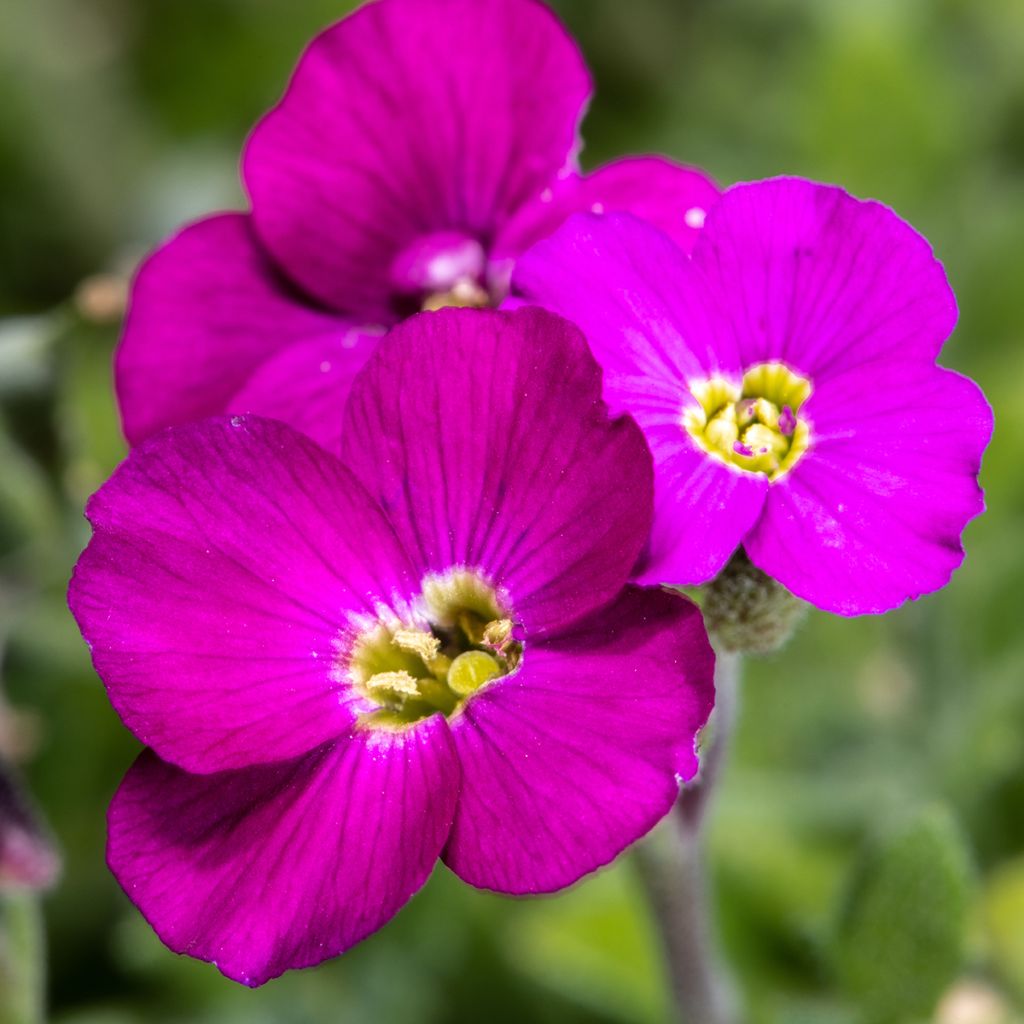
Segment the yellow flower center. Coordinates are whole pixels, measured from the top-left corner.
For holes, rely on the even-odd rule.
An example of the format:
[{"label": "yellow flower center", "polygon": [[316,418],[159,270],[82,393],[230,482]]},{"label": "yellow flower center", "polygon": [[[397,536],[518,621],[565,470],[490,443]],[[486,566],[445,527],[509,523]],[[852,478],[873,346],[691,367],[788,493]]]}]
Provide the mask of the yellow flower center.
[{"label": "yellow flower center", "polygon": [[690,384],[690,390],[697,404],[688,406],[683,413],[683,425],[699,447],[712,457],[744,471],[764,474],[771,481],[778,480],[796,464],[810,445],[810,426],[797,414],[811,393],[811,384],[781,363],[763,363],[750,368],[744,375],[740,386],[718,376]]},{"label": "yellow flower center", "polygon": [[430,574],[424,579],[420,598],[401,615],[384,608],[374,622],[364,623],[340,643],[338,665],[344,677],[370,705],[360,720],[363,726],[394,729],[404,727],[438,712],[451,716],[458,712],[468,698],[494,679],[513,673],[521,662],[523,646],[513,635],[514,623],[500,603],[495,589],[476,571],[459,567],[443,574]]},{"label": "yellow flower center", "polygon": [[450,307],[461,308],[486,308],[493,305],[492,298],[488,291],[475,281],[469,278],[460,278],[447,290],[428,294],[422,302],[422,310],[429,311]]}]

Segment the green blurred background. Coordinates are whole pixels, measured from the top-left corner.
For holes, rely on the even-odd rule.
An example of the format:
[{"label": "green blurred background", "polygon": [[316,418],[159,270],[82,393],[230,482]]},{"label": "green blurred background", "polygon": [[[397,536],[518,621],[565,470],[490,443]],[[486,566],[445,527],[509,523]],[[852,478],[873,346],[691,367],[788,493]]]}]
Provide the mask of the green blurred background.
[{"label": "green blurred background", "polygon": [[[946,591],[883,618],[846,621],[814,613],[784,653],[748,666],[738,747],[724,783],[710,835],[724,943],[758,1024],[1008,1024],[1024,994],[1024,473],[1024,2],[1013,0],[562,0],[555,5],[584,46],[599,85],[585,128],[587,165],[630,151],[660,151],[707,168],[721,183],[795,172],[889,202],[932,240],[959,297],[962,319],[942,361],[979,379],[997,410],[997,432],[983,471],[990,511],[967,530],[968,560]],[[190,216],[242,203],[235,162],[248,127],[277,97],[304,42],[351,5],[327,0],[0,0],[0,658],[25,772],[66,859],[62,882],[45,898],[51,1018],[64,1024],[158,1022],[636,1022],[667,1021],[665,980],[635,864],[628,858],[558,898],[513,902],[465,888],[442,869],[399,918],[342,959],[249,992],[163,949],[105,871],[104,807],[137,748],[110,708],[63,602],[66,577],[87,536],[80,506],[124,454],[111,395],[110,356],[116,333],[117,281],[151,245]]]}]

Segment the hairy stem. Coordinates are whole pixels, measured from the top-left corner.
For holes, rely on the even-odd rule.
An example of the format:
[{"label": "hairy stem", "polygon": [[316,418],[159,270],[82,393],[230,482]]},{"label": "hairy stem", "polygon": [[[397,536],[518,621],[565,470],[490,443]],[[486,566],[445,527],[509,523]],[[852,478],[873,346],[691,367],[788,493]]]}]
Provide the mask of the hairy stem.
[{"label": "hairy stem", "polygon": [[674,810],[638,849],[638,861],[652,901],[652,907],[664,947],[679,1024],[740,1024],[737,998],[718,959],[717,942],[704,852],[704,824],[728,751],[735,722],[740,661],[736,654],[721,654],[716,664],[716,704],[711,726],[710,741],[704,749],[699,777],[683,791]]}]

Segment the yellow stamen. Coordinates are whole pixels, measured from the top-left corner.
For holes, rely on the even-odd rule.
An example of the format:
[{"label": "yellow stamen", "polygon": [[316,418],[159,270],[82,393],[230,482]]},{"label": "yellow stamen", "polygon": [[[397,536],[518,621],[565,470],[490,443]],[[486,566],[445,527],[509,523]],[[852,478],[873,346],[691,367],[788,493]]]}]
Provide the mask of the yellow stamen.
[{"label": "yellow stamen", "polygon": [[505,645],[512,633],[513,623],[509,618],[490,621],[483,630],[482,642],[488,646],[499,649]]},{"label": "yellow stamen", "polygon": [[808,423],[797,414],[811,392],[811,384],[781,363],[763,363],[749,369],[738,386],[730,381],[717,377],[691,383],[690,390],[697,403],[686,408],[682,416],[683,425],[694,440],[707,454],[737,469],[764,474],[772,481],[777,480],[796,464],[811,443]]},{"label": "yellow stamen", "polygon": [[516,672],[522,660],[523,642],[513,637],[514,623],[495,587],[477,570],[459,566],[440,574],[429,574],[423,579],[421,597],[406,604],[400,613],[382,606],[375,621],[360,621],[357,634],[339,638],[338,653],[344,659],[337,667],[344,671],[350,684],[370,705],[361,712],[359,722],[367,728],[396,729],[409,726],[439,711],[446,716],[456,715],[473,694],[493,680]]},{"label": "yellow stamen", "polygon": [[432,311],[448,307],[465,308],[485,308],[491,305],[491,297],[488,292],[473,280],[466,278],[456,281],[448,291],[433,293],[424,300],[421,308],[425,311]]},{"label": "yellow stamen", "polygon": [[375,699],[386,703],[401,702],[406,698],[418,696],[420,691],[415,678],[405,671],[380,672],[369,678],[364,685],[368,694]]},{"label": "yellow stamen", "polygon": [[430,633],[424,631],[408,629],[399,629],[393,635],[392,642],[403,650],[415,654],[425,662],[431,662],[437,655],[440,648],[440,641]]}]

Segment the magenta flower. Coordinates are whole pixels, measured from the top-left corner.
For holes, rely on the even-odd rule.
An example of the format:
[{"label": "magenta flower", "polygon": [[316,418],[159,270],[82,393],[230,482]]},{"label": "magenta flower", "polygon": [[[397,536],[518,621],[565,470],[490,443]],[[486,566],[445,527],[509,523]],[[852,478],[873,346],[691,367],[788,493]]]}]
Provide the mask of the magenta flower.
[{"label": "magenta flower", "polygon": [[251,985],[340,953],[378,928],[424,883],[438,857],[472,885],[518,894],[554,891],[611,860],[663,816],[696,768],[695,737],[711,708],[713,658],[697,611],[682,598],[625,584],[650,528],[653,494],[651,463],[640,431],[628,417],[609,421],[597,368],[576,328],[541,310],[510,313],[455,310],[423,314],[392,330],[354,383],[345,419],[343,462],[283,423],[247,416],[223,417],[165,432],[138,447],[88,505],[94,533],[70,584],[69,601],[115,708],[148,749],[130,770],[110,809],[108,859],[114,874],[168,946],[215,964],[228,976]]},{"label": "magenta flower", "polygon": [[882,611],[944,585],[963,558],[961,531],[984,507],[976,476],[992,427],[991,411],[976,384],[934,363],[957,318],[954,296],[926,240],[879,203],[858,201],[841,190],[793,178],[731,187],[711,211],[690,259],[657,229],[628,216],[575,217],[520,260],[515,282],[529,296],[581,325],[606,376],[605,395],[613,410],[633,413],[644,432],[655,460],[656,511],[651,543],[639,571],[642,583],[699,584],[715,576],[740,544],[757,566],[801,598],[829,611],[850,615]]},{"label": "magenta flower", "polygon": [[341,425],[338,399],[371,350],[380,329],[423,307],[496,305],[505,294],[515,256],[577,210],[628,210],[666,229],[683,247],[689,248],[718,189],[703,175],[658,158],[625,159],[585,176],[577,171],[578,127],[592,88],[580,50],[549,10],[535,0],[376,0],[326,31],[306,51],[281,102],[258,124],[247,145],[242,169],[253,212],[214,216],[186,228],[150,257],[136,277],[116,366],[117,388],[126,437],[135,444],[163,427],[226,411],[274,415],[334,446]]}]

